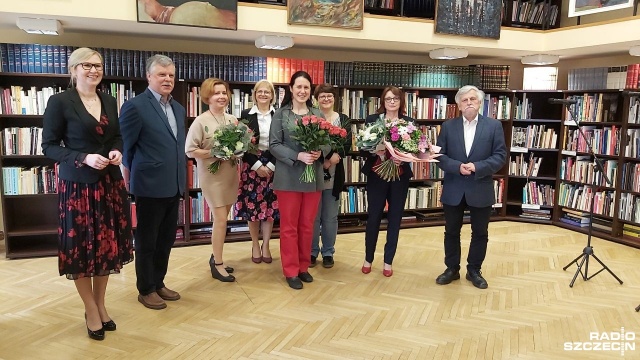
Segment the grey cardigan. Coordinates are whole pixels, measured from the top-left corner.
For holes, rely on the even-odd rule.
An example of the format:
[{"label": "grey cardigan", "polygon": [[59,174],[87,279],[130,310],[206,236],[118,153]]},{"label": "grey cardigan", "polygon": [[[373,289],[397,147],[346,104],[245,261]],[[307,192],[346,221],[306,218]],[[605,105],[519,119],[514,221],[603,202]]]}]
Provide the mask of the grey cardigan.
[{"label": "grey cardigan", "polygon": [[[269,149],[276,159],[276,166],[273,183],[273,188],[277,190],[303,192],[312,192],[324,190],[323,162],[324,156],[320,157],[314,164],[316,177],[316,183],[303,183],[299,179],[302,174],[306,164],[296,159],[298,154],[304,151],[297,141],[291,138],[291,129],[294,127],[295,115],[292,111],[291,104],[282,107],[276,111],[272,117],[272,121],[269,136]],[[322,113],[318,109],[310,108],[310,114],[323,117]],[[330,150],[330,146],[325,146],[320,149],[326,155]]]}]

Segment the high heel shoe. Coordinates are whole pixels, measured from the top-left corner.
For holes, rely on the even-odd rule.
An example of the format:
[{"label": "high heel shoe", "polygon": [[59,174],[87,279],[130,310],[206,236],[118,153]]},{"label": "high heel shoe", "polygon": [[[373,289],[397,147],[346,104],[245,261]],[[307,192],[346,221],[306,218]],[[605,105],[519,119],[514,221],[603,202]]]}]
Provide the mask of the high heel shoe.
[{"label": "high heel shoe", "polygon": [[115,331],[116,329],[116,323],[112,320],[107,321],[109,322],[102,322],[103,328],[106,331]]},{"label": "high heel shoe", "polygon": [[[86,320],[87,317],[85,312],[85,324],[87,328],[88,336],[92,339],[100,341],[104,340],[105,336],[105,335],[104,322],[103,325],[104,326],[99,329],[94,331],[89,328],[87,323]],[[114,325],[114,331],[115,329],[115,322]]]},{"label": "high heel shoe", "polygon": [[[230,274],[234,272],[234,268],[226,265],[225,270],[226,271]],[[209,259],[210,264],[214,264],[215,262],[213,255],[211,255],[210,260]]]},{"label": "high heel shoe", "polygon": [[253,250],[252,248],[252,253],[251,258],[252,262],[257,264],[261,263],[263,258],[261,254],[257,257],[253,257]]},{"label": "high heel shoe", "polygon": [[232,275],[224,276],[220,273],[216,267],[217,266],[221,266],[225,264],[223,263],[210,263],[212,277],[220,281],[225,282],[234,282],[236,278]]}]

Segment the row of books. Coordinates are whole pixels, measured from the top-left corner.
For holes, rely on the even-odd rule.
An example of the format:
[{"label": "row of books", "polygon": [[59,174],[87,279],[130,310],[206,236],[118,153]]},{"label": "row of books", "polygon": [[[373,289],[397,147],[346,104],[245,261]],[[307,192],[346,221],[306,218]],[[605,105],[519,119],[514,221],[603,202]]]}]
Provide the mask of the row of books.
[{"label": "row of books", "polygon": [[[594,184],[598,186],[607,186],[602,173],[594,163],[592,158],[589,156],[567,156],[562,158],[560,170],[560,178],[564,180],[583,183],[586,184]],[[617,170],[618,164],[617,160],[604,160],[602,163],[606,174],[609,179],[613,181],[617,178]],[[611,184],[609,187],[613,187]]]},{"label": "row of books", "polygon": [[562,214],[559,220],[570,225],[581,227],[588,227],[590,222],[589,213],[572,209],[566,208],[562,208]]},{"label": "row of books", "polygon": [[554,128],[548,128],[543,124],[538,125],[529,125],[526,127],[522,127],[514,126],[512,129],[512,138],[511,147],[513,148],[528,149],[555,149],[557,142],[557,134]]},{"label": "row of books", "polygon": [[42,128],[36,127],[9,127],[2,130],[2,155],[43,155],[42,148]]},{"label": "row of books", "polygon": [[620,196],[620,201],[619,212],[618,217],[623,220],[635,222],[640,224],[640,196],[634,194],[626,193],[622,193]]},{"label": "row of books", "polygon": [[[607,93],[589,94],[585,93],[584,95],[576,95],[568,96],[567,99],[576,101],[576,103],[567,108],[565,116],[566,122],[570,125],[576,125],[574,121],[583,122],[616,122],[615,116],[617,112],[617,106],[619,95],[616,93]],[[573,119],[574,115],[577,118]]]},{"label": "row of books", "polygon": [[[599,168],[595,165],[591,156],[567,156],[562,158],[562,161],[560,165],[560,179],[570,181],[586,184],[594,184],[600,186],[604,186],[613,187],[613,185],[607,185]],[[610,180],[615,181],[618,173],[618,160],[604,160],[602,163],[605,172]]]},{"label": "row of books", "polygon": [[591,148],[596,154],[618,156],[620,149],[620,127],[614,126],[598,128],[594,126],[581,126],[582,131],[586,137],[582,136],[577,129],[569,129],[564,132],[565,137],[563,147],[563,151],[589,153],[587,142],[591,144]]},{"label": "row of books", "polygon": [[[624,235],[635,238],[640,238],[640,226],[632,225],[633,224],[624,223],[622,228],[623,234]],[[640,209],[638,206],[635,206],[635,209]],[[640,211],[639,210],[638,215],[640,215]]]},{"label": "row of books", "polygon": [[553,206],[553,202],[555,191],[551,185],[537,184],[537,181],[528,181],[523,188],[522,199],[522,204],[537,205],[549,206]]},{"label": "row of books", "polygon": [[[404,210],[410,210],[436,208],[442,207],[440,200],[442,189],[442,185],[440,181],[435,181],[426,186],[412,187],[408,189],[408,193],[405,202]],[[341,214],[347,214],[364,213],[368,212],[367,193],[366,188],[354,186],[349,186],[341,194],[339,212]]]},{"label": "row of books", "polygon": [[[189,218],[191,223],[204,223],[213,221],[213,216],[212,211],[204,197],[203,192],[199,192],[196,194],[189,196],[190,218]],[[233,206],[227,216],[227,220],[241,220],[237,215],[237,210]],[[272,209],[269,210],[273,211]]]},{"label": "row of books", "polygon": [[532,101],[528,98],[527,98],[526,94],[523,94],[523,100],[517,99],[517,103],[513,117],[515,119],[530,119],[531,117],[533,105]]},{"label": "row of books", "polygon": [[[266,75],[256,80],[248,80],[251,81],[256,81],[260,79],[265,78],[273,83],[289,83],[291,76],[297,71],[306,71],[311,77],[314,84],[321,84],[325,83],[325,62],[321,60],[293,59],[284,58],[266,57]],[[238,81],[232,79],[224,78],[225,80],[232,81]],[[348,74],[343,74],[344,76],[348,76]]]},{"label": "row of books", "polygon": [[19,195],[42,194],[49,194],[57,192],[57,166],[40,166],[31,168],[15,167],[2,167],[3,191],[4,195]]},{"label": "row of books", "polygon": [[630,124],[640,124],[640,96],[631,96],[630,99],[627,123]]},{"label": "row of books", "polygon": [[615,206],[615,192],[607,190],[595,192],[595,197],[593,196],[593,190],[591,186],[585,185],[570,184],[566,183],[561,183],[559,189],[558,205],[563,206],[582,211],[588,212],[590,211],[591,199],[594,198],[594,214],[598,214],[613,217],[613,213]]},{"label": "row of books", "polygon": [[627,137],[626,142],[627,144],[625,148],[625,157],[640,159],[640,129],[627,129]]},{"label": "row of books", "polygon": [[42,115],[43,115],[49,98],[53,95],[65,91],[60,87],[44,87],[40,89],[34,86],[27,88],[17,85],[6,87],[0,87],[0,114]]},{"label": "row of books", "polygon": [[512,22],[526,23],[542,25],[544,23],[548,23],[550,27],[555,26],[558,16],[558,5],[551,5],[546,2],[537,2],[533,0],[528,1],[514,0],[512,2],[512,11],[511,18]]},{"label": "row of books", "polygon": [[482,89],[509,89],[510,71],[510,65],[476,64],[478,65],[470,65],[480,70],[478,87]]},{"label": "row of books", "polygon": [[510,119],[511,105],[511,101],[510,97],[505,95],[497,96],[491,96],[490,94],[486,94],[481,108],[479,112],[482,115],[499,120],[506,120]]},{"label": "row of books", "polygon": [[558,67],[548,66],[544,67],[525,67],[523,70],[523,81],[522,90],[557,90],[558,71]]},{"label": "row of books", "polygon": [[529,155],[527,160],[525,154],[519,154],[510,159],[509,168],[509,175],[516,176],[537,177],[539,172],[540,166],[544,158],[531,155]]},{"label": "row of books", "polygon": [[640,163],[635,163],[627,162],[623,164],[622,175],[621,189],[624,191],[630,191],[640,193]]},{"label": "row of books", "polygon": [[632,64],[627,66],[605,67],[571,69],[568,74],[568,90],[608,89],[634,89],[640,87],[640,81],[639,76],[640,64]]}]

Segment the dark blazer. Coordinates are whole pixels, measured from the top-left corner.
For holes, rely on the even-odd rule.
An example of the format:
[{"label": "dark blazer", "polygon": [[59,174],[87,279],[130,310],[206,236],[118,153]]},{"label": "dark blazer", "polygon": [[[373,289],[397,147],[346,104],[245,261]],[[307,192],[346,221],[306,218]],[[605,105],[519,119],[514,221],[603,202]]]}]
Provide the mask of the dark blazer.
[{"label": "dark blazer", "polygon": [[[366,160],[361,170],[361,172],[367,176],[371,176],[370,175],[372,168],[379,156],[377,154],[366,151],[360,151],[360,156]],[[409,178],[413,177],[413,173],[410,164],[405,162],[401,165],[403,172],[401,178],[407,177]],[[384,117],[384,114],[371,114],[365,119],[365,124],[372,123],[378,120],[381,116]],[[402,116],[401,118],[406,121],[410,121],[415,122],[415,120],[407,116]]]},{"label": "dark blazer", "polygon": [[[257,142],[260,137],[260,133],[258,120],[257,113],[249,114],[250,108],[242,111],[241,115],[241,119],[244,119],[248,121],[248,127],[254,132],[254,136]],[[246,153],[243,157],[244,162],[248,163],[250,169],[254,165],[259,159],[257,155]],[[272,163],[275,166],[276,161],[274,156],[270,152],[268,148],[267,150],[263,151],[262,156],[266,156],[269,160],[268,162]],[[273,112],[271,115],[273,116]]]},{"label": "dark blazer", "polygon": [[123,145],[119,127],[116,101],[114,97],[98,91],[103,110],[110,121],[101,137],[95,130],[99,123],[85,108],[76,89],[72,88],[64,92],[52,96],[48,101],[44,115],[43,126],[42,145],[43,153],[48,157],[59,162],[58,178],[66,180],[83,183],[95,183],[103,176],[109,173],[114,179],[119,180],[123,178],[119,166],[109,165],[102,170],[98,170],[81,163],[88,154],[99,154],[108,158],[109,151],[114,150],[123,151]]},{"label": "dark blazer", "polygon": [[186,185],[185,126],[186,113],[185,108],[172,98],[170,102],[177,122],[177,137],[173,134],[166,115],[151,91],[147,89],[146,91],[123,104],[120,117],[120,127],[124,144],[123,162],[130,172],[130,192],[137,196],[157,198],[166,198],[184,193]]},{"label": "dark blazer", "polygon": [[[463,121],[462,117],[454,118],[443,123],[436,144],[441,147],[441,155],[437,164],[445,173],[441,200],[443,204],[454,206],[460,204],[463,194],[468,205],[475,207],[487,207],[493,205],[495,201],[493,182],[493,175],[504,166],[507,154],[502,124],[497,120],[478,115],[478,122],[472,146],[468,157],[465,149]],[[476,171],[467,177],[460,174],[460,165],[469,162],[474,163]]]}]

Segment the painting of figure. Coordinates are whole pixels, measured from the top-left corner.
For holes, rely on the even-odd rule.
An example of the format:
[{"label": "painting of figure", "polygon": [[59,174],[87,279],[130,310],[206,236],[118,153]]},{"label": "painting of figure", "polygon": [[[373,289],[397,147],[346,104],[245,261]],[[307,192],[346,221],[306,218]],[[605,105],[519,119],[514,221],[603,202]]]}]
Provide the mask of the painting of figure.
[{"label": "painting of figure", "polygon": [[237,30],[237,0],[190,1],[186,0],[137,0],[138,22],[144,22],[166,24],[189,26]]},{"label": "painting of figure", "polygon": [[500,39],[500,34],[502,3],[502,0],[438,0],[437,5],[435,33],[438,33],[479,37],[496,39]]},{"label": "painting of figure", "polygon": [[287,0],[288,18],[288,23],[291,24],[327,26],[327,27],[359,29],[363,29],[364,0]]}]

